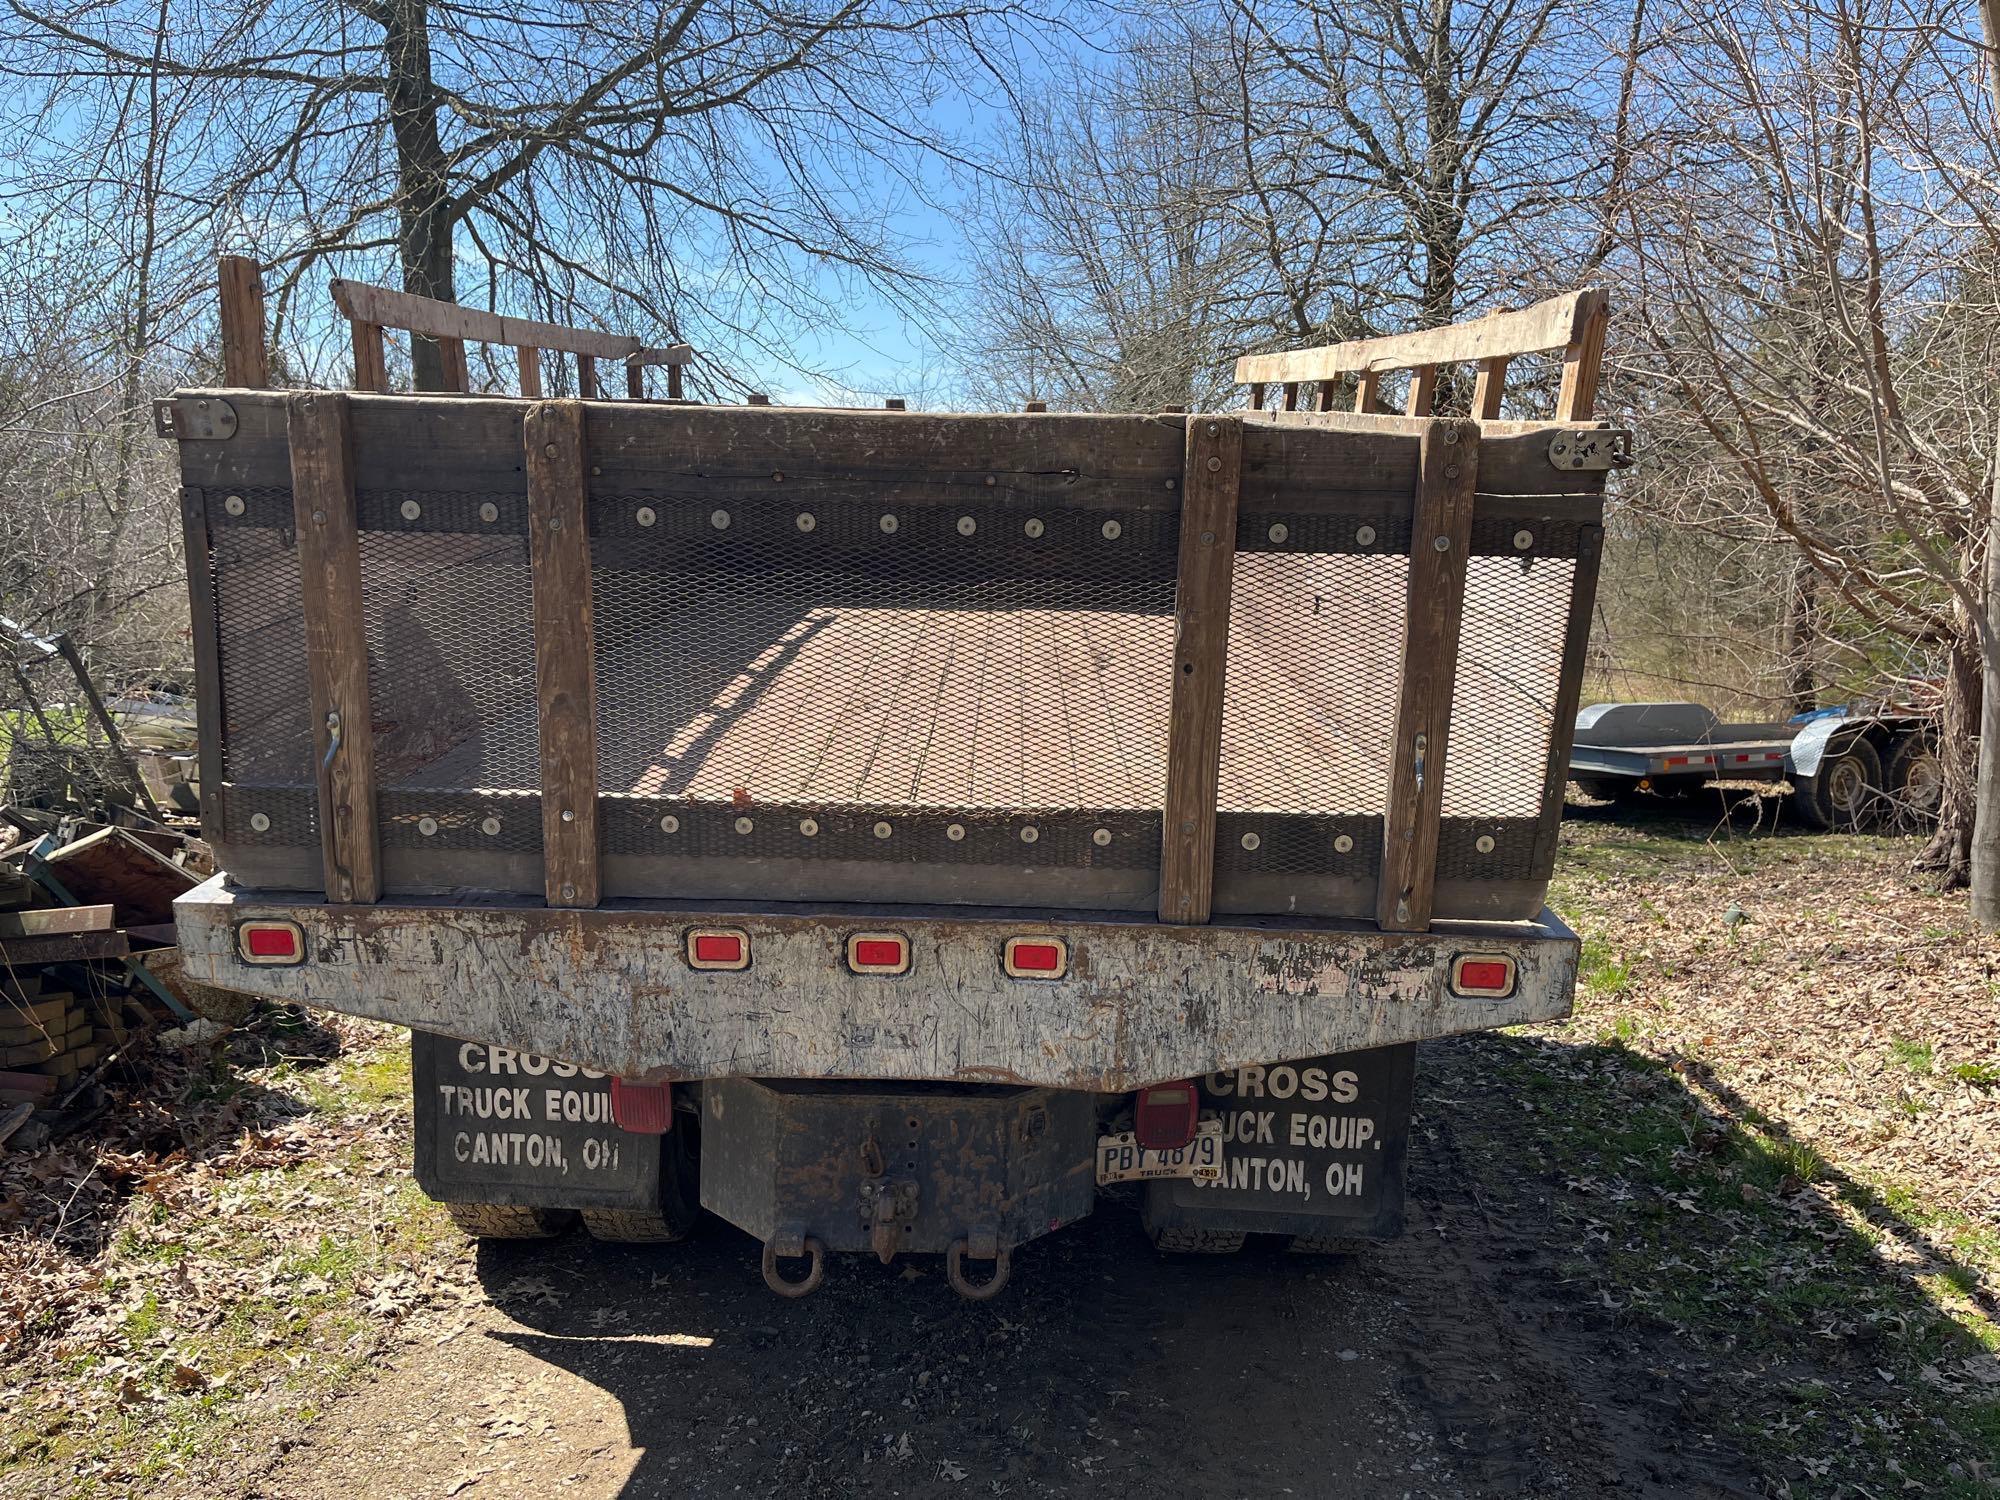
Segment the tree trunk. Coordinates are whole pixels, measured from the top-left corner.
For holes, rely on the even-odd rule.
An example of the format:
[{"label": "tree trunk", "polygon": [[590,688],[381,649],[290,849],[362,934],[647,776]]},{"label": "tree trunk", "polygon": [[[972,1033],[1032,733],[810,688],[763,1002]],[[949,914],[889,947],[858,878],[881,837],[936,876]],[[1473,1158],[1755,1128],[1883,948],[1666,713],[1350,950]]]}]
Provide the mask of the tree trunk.
[{"label": "tree trunk", "polygon": [[[388,83],[386,94],[398,168],[399,246],[405,291],[447,301],[455,300],[452,234],[454,218],[449,192],[447,164],[438,128],[439,101],[433,80],[427,0],[387,0],[383,49]],[[412,338],[413,385],[419,390],[445,389],[442,365],[435,340]]]},{"label": "tree trunk", "polygon": [[[1987,550],[1983,597],[1979,601],[1986,627],[1978,643],[1982,653],[1984,694],[1975,792],[1976,824],[1968,831],[1972,918],[1988,930],[2000,930],[2000,434],[1997,433],[1987,531]],[[1980,0],[1979,6],[1988,82],[1996,114],[2000,117],[2000,0]]]},{"label": "tree trunk", "polygon": [[1979,822],[1973,740],[1981,721],[1983,692],[1982,671],[1985,667],[1976,622],[1961,615],[1962,629],[1947,651],[1945,692],[1938,728],[1938,754],[1944,778],[1938,825],[1931,841],[1915,862],[1918,868],[1938,871],[1947,889],[1968,884]]}]

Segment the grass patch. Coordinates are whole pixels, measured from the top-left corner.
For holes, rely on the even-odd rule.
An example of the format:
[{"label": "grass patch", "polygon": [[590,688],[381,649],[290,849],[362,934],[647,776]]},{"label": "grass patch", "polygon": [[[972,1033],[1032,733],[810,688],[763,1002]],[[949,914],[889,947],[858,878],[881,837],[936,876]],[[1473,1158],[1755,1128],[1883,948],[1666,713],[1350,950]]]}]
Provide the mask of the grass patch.
[{"label": "grass patch", "polygon": [[1897,1062],[1914,1073],[1929,1076],[1934,1070],[1935,1058],[1933,1044],[1901,1038],[1891,1038],[1889,1045],[1890,1056]]}]

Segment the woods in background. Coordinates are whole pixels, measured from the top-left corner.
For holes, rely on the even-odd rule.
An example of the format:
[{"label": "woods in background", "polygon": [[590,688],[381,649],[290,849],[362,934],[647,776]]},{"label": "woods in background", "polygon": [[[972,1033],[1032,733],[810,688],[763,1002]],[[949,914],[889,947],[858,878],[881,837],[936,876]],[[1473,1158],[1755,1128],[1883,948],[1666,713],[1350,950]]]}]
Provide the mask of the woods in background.
[{"label": "woods in background", "polygon": [[[694,391],[738,400],[728,373],[797,360],[806,331],[892,309],[946,350],[962,404],[1111,409],[1240,405],[1229,367],[1238,354],[1432,326],[1595,280],[1613,292],[1611,368],[1600,412],[1638,431],[1642,461],[1619,490],[1595,642],[1595,692],[1618,697],[1693,697],[1757,717],[1873,695],[1938,707],[1951,794],[1930,862],[1957,880],[1966,869],[2000,327],[2000,149],[1976,12],[1927,0],[1586,5],[1577,0],[1218,0],[1196,7],[1069,6],[1052,15],[909,0],[650,7],[581,2],[518,17],[436,0],[293,0],[171,18],[157,5],[21,0],[0,23],[0,116],[22,148],[0,165],[0,486],[0,613],[84,639],[115,676],[172,673],[181,647],[175,502],[143,417],[147,396],[213,370],[212,255],[247,250],[266,262],[280,358],[301,378],[342,374],[311,320],[323,277],[338,272],[553,320],[598,321],[710,352]],[[1543,415],[1554,372],[1523,360],[1509,385],[1524,414]],[[1469,382],[1442,381],[1440,408],[1464,410]],[[406,353],[421,384],[431,350]]]}]

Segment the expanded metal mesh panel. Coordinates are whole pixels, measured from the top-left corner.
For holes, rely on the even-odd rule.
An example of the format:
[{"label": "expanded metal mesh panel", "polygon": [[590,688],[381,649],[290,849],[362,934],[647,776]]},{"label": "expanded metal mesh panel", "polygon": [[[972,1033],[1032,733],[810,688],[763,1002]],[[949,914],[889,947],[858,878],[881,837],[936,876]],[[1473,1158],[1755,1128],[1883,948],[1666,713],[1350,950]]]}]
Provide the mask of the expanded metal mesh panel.
[{"label": "expanded metal mesh panel", "polygon": [[[917,507],[892,515],[850,506],[819,506],[803,528],[797,506],[718,513],[655,500],[647,533],[599,540],[593,572],[601,790],[748,811],[775,804],[833,814],[860,807],[923,812],[939,828],[952,813],[986,827],[993,815],[1040,810],[1157,810],[1163,802],[1173,626],[1166,529],[1150,517],[1128,517],[1066,542],[1027,533],[1022,513]],[[867,832],[851,848],[838,820],[802,841],[793,820],[782,837],[785,851],[805,857],[898,858],[906,847]],[[1008,851],[1028,864],[1058,861],[1058,847],[1037,837]],[[1088,569],[1074,565],[1074,547],[1095,545]]]},{"label": "expanded metal mesh panel", "polygon": [[299,560],[294,536],[287,527],[235,526],[215,529],[212,546],[212,582],[216,611],[215,629],[223,714],[223,772],[227,781],[251,785],[311,784],[314,776],[313,737],[307,674]]},{"label": "expanded metal mesh panel", "polygon": [[1572,558],[1523,556],[1516,557],[1474,556],[1468,563],[1464,614],[1454,678],[1452,724],[1443,783],[1442,809],[1444,818],[1534,818],[1541,810],[1563,664],[1563,650],[1576,564]]},{"label": "expanded metal mesh panel", "polygon": [[[1386,806],[1408,564],[1405,556],[1264,553],[1239,553],[1235,560],[1218,797],[1219,811],[1328,815],[1381,813]],[[1273,843],[1270,869],[1286,863],[1288,843]],[[1310,861],[1302,868],[1324,868],[1324,852],[1297,851]]]},{"label": "expanded metal mesh panel", "polygon": [[361,578],[377,783],[383,788],[483,788],[537,792],[540,784],[531,579],[526,537],[364,530],[360,537]]}]

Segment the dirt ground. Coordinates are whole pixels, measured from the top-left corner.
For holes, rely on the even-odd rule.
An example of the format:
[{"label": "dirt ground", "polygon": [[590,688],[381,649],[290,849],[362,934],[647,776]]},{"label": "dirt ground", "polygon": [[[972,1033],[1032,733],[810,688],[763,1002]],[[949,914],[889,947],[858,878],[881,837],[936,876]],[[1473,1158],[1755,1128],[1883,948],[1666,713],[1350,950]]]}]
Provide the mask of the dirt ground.
[{"label": "dirt ground", "polygon": [[1444,1040],[1420,1048],[1407,1235],[1358,1255],[1305,1259],[1262,1245],[1228,1258],[1162,1258],[1120,1204],[1016,1253],[1012,1286],[983,1306],[953,1296],[935,1263],[839,1259],[814,1297],[787,1303],[764,1289],[752,1240],[717,1222],[680,1247],[613,1247],[584,1238],[471,1248],[409,1181],[407,1045],[390,1028],[271,1012],[217,1054],[160,1069],[119,1096],[118,1130],[0,1161],[0,1487],[3,1494],[322,1500],[352,1496],[1113,1495],[1187,1491],[1235,1496],[2000,1496],[2000,958],[1965,922],[1964,903],[1908,874],[1911,839],[1795,837],[1756,821],[1677,809],[1578,811],[1552,899],[1586,938],[1576,1018],[1557,1026]]},{"label": "dirt ground", "polygon": [[478,1252],[478,1280],[491,1297],[439,1344],[419,1343],[329,1410],[307,1439],[241,1492],[305,1500],[361,1494],[626,1497],[687,1494],[1122,1495],[1183,1489],[1225,1495],[1748,1495],[1760,1493],[1742,1457],[1686,1428],[1687,1405],[1709,1399],[1707,1384],[1669,1344],[1563,1314],[1544,1284],[1548,1223],[1499,1221],[1481,1211],[1478,1166],[1505,1160],[1490,1138],[1469,1162],[1456,1129],[1440,1127],[1435,1099],[1476,1086],[1477,1044],[1430,1048],[1425,1075],[1432,1119],[1415,1179],[1411,1234],[1378,1252],[1323,1261],[1270,1252],[1216,1259],[1164,1259],[1151,1252],[1131,1212],[1108,1211],[1017,1256],[1013,1294],[982,1308],[959,1302],[930,1263],[885,1270],[868,1258],[843,1259],[814,1298],[787,1305],[762,1288],[753,1241],[717,1224],[688,1246],[641,1250],[595,1246],[580,1236],[550,1245],[489,1245]]}]

